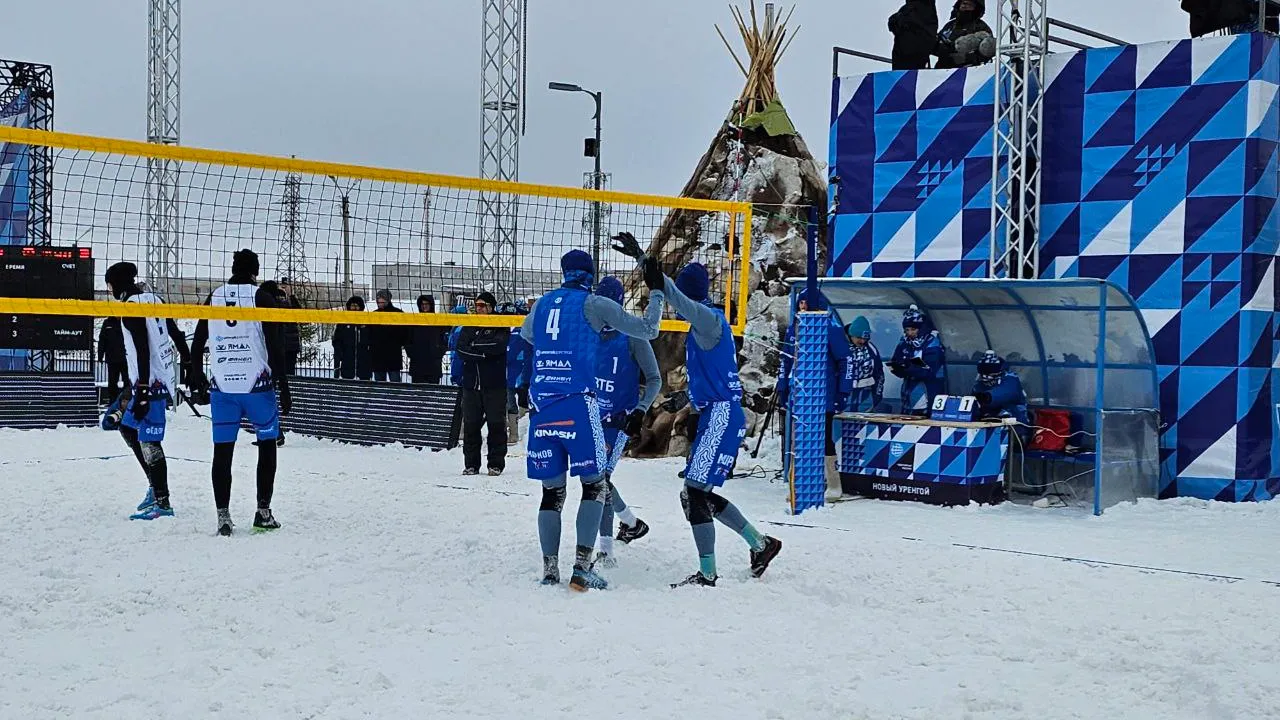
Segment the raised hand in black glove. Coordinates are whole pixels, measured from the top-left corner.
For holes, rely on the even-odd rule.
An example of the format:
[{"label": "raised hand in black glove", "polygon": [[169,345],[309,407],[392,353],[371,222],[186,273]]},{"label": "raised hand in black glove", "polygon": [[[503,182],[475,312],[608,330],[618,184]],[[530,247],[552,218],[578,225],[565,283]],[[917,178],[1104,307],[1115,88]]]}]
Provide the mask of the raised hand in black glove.
[{"label": "raised hand in black glove", "polygon": [[276,381],[278,400],[281,415],[283,416],[291,414],[292,404],[291,392],[288,381],[286,377],[278,377]]},{"label": "raised hand in black glove", "polygon": [[634,235],[629,232],[622,232],[612,238],[614,242],[613,249],[637,260],[643,257],[644,253]]},{"label": "raised hand in black glove", "polygon": [[645,415],[645,411],[637,409],[630,412],[626,417],[624,429],[624,433],[629,437],[636,438],[640,436]]},{"label": "raised hand in black glove", "polygon": [[643,270],[643,275],[645,284],[651,291],[656,290],[663,290],[665,287],[665,276],[662,271],[660,263],[654,258],[647,258],[644,263]]},{"label": "raised hand in black glove", "polygon": [[132,414],[135,420],[141,421],[147,416],[150,410],[152,398],[150,388],[145,385],[139,384],[133,389],[132,402]]}]

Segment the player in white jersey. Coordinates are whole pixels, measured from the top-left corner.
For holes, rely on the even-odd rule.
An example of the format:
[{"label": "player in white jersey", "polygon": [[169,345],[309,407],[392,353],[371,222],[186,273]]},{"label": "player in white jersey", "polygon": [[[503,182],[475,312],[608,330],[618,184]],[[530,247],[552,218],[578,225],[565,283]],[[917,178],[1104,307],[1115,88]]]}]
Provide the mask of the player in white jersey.
[{"label": "player in white jersey", "polygon": [[[170,502],[167,478],[167,463],[161,443],[165,434],[167,408],[173,401],[173,389],[178,381],[174,357],[176,351],[184,368],[188,367],[189,353],[186,338],[171,318],[123,317],[121,321],[126,359],[126,388],[115,411],[111,412],[102,426],[109,429],[116,427],[138,460],[148,480],[148,494],[131,519],[148,520],[175,515]],[[132,262],[118,262],[107,269],[105,279],[109,293],[122,303],[159,304],[163,302],[156,294],[142,289],[136,281],[137,269]]]},{"label": "player in white jersey", "polygon": [[[229,509],[232,480],[232,459],[241,421],[246,418],[255,429],[258,449],[257,480],[257,508],[253,524],[255,532],[278,529],[271,507],[277,464],[277,439],[280,433],[280,413],[287,414],[292,406],[284,364],[282,324],[255,321],[201,320],[197,327],[193,342],[193,356],[199,360],[208,345],[212,383],[201,372],[192,371],[193,384],[209,388],[214,448],[212,482],[218,517],[218,535],[231,536],[233,526]],[[256,285],[260,262],[253,251],[244,249],[234,253],[230,279],[211,294],[206,304],[223,307],[280,307],[273,293]]]}]

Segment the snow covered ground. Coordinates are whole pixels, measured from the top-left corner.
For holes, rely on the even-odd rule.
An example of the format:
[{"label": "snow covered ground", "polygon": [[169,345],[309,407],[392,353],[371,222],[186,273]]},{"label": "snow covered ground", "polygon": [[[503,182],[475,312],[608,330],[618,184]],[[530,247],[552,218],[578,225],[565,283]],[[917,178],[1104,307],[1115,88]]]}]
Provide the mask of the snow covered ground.
[{"label": "snow covered ground", "polygon": [[[124,519],[145,490],[140,473],[117,435],[94,430],[0,431],[0,549],[0,718],[492,718],[585,716],[632,718],[1263,718],[1280,716],[1280,566],[1280,504],[1222,506],[1195,501],[1149,502],[1113,509],[1103,516],[1015,507],[952,509],[859,500],[789,518],[782,486],[759,479],[732,480],[725,492],[786,545],[763,580],[747,578],[745,544],[720,530],[721,586],[712,590],[666,587],[695,569],[692,541],[678,504],[678,460],[625,461],[616,482],[654,531],[634,546],[621,548],[612,590],[579,595],[538,585],[537,488],[517,471],[504,478],[462,478],[460,455],[395,448],[358,448],[293,436],[283,451],[275,507],[285,529],[273,535],[251,536],[254,447],[241,444],[232,510],[242,532],[231,539],[215,538],[206,421],[179,416],[167,441],[177,518],[147,524]],[[1095,562],[1070,562],[1041,555],[1073,556]]]}]

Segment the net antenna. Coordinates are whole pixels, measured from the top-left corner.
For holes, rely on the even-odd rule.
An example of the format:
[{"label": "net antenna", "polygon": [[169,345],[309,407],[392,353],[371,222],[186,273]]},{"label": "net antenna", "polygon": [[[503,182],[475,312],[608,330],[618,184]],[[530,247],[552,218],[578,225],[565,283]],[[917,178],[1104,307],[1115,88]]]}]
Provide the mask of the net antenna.
[{"label": "net antenna", "polygon": [[[517,181],[519,177],[519,147],[524,128],[523,103],[525,89],[524,56],[527,0],[482,0],[481,129],[480,178]],[[492,283],[492,288],[499,298],[512,297],[516,290],[518,198],[509,194],[483,192],[479,199],[478,256],[481,282]]]},{"label": "net antenna", "polygon": [[[147,137],[149,142],[167,145],[180,145],[180,0],[149,0],[149,39]],[[179,274],[181,243],[180,215],[178,206],[179,166],[177,161],[151,157],[147,163],[146,243],[147,277],[153,288],[165,296],[170,291],[169,286]]]}]

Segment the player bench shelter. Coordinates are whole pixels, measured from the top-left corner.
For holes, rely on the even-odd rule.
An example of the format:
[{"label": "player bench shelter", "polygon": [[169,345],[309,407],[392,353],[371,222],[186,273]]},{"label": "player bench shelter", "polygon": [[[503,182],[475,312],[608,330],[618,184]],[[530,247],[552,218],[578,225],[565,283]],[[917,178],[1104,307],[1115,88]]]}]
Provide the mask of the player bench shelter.
[{"label": "player bench shelter", "polygon": [[[1080,419],[1080,433],[1069,440],[1079,452],[1054,454],[1016,448],[1012,456],[1026,458],[1022,468],[1010,478],[1013,490],[1051,490],[1090,504],[1095,515],[1115,503],[1156,496],[1160,474],[1158,376],[1150,334],[1133,298],[1110,281],[1085,278],[1049,280],[819,278],[818,288],[845,327],[859,314],[870,320],[875,343],[885,361],[889,360],[902,334],[902,312],[914,304],[930,318],[946,349],[948,394],[967,396],[975,379],[978,359],[988,348],[998,352],[1021,379],[1032,415],[1039,408],[1065,409]],[[901,381],[886,370],[885,400],[896,407]],[[803,297],[804,283],[795,284],[796,297]]]}]

